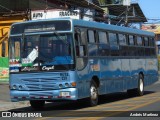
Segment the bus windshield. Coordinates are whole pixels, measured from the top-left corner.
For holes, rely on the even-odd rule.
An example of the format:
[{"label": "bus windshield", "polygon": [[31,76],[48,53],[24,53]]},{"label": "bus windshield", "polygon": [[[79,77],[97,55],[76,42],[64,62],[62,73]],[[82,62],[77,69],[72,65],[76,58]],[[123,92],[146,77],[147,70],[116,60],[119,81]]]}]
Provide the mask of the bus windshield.
[{"label": "bus windshield", "polygon": [[58,33],[52,33],[54,34],[49,34],[29,35],[23,35],[23,37],[11,37],[10,40],[10,72],[19,72],[38,71],[44,71],[63,70],[74,69],[73,52],[72,47],[73,49],[72,38],[72,34],[68,33],[62,33],[56,34]]}]

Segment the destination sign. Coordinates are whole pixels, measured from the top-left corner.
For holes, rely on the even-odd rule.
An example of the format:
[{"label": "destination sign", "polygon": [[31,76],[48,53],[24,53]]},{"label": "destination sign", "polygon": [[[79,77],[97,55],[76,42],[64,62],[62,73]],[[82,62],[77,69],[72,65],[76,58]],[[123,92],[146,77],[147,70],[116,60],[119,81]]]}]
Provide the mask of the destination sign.
[{"label": "destination sign", "polygon": [[71,22],[68,20],[62,20],[56,21],[56,20],[54,21],[50,20],[52,21],[45,20],[47,21],[37,21],[25,23],[17,24],[13,25],[11,29],[11,35],[16,34],[28,33],[33,32],[39,32],[54,31],[70,31],[71,29]]},{"label": "destination sign", "polygon": [[68,11],[60,10],[45,10],[47,11],[41,10],[37,10],[35,11],[31,11],[31,19],[34,20],[44,19],[57,18],[63,18],[68,17],[74,19],[80,19],[79,10]]}]

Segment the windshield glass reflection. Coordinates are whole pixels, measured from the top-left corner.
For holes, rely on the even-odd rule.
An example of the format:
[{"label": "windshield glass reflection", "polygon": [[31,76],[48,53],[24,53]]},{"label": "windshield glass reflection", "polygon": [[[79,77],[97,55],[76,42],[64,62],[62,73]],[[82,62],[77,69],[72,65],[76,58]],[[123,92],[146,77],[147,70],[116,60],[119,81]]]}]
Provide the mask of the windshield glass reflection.
[{"label": "windshield glass reflection", "polygon": [[[10,54],[12,54],[10,61],[14,59],[19,59],[21,68],[20,72],[21,71],[28,71],[35,70],[33,71],[39,70],[43,71],[58,70],[72,69],[73,67],[74,62],[73,59],[72,34],[66,33],[57,34],[53,33],[55,34],[39,35],[32,35],[24,36],[24,38],[22,39],[15,37],[11,38],[11,45],[9,46],[12,46],[10,50]],[[19,45],[19,49],[16,49],[15,43],[16,45],[18,41]],[[19,57],[16,55],[19,54]]]}]

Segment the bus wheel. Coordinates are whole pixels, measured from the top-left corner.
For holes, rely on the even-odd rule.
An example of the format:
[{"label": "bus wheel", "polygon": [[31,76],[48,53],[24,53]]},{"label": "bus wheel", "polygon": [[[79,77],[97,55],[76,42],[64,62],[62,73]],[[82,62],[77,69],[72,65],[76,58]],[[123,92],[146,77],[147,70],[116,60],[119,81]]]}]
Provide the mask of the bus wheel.
[{"label": "bus wheel", "polygon": [[138,83],[138,89],[137,87],[136,92],[137,96],[142,96],[144,92],[144,80],[142,75],[140,73]]},{"label": "bus wheel", "polygon": [[135,89],[131,89],[127,90],[127,92],[129,96],[142,96],[144,92],[144,80],[142,75],[140,73],[138,81],[138,87]]},{"label": "bus wheel", "polygon": [[90,88],[90,94],[89,101],[88,101],[90,106],[96,106],[98,103],[98,88],[95,82],[92,82]]},{"label": "bus wheel", "polygon": [[30,104],[32,108],[36,110],[40,110],[44,108],[45,102],[46,101],[40,100],[30,100]]}]

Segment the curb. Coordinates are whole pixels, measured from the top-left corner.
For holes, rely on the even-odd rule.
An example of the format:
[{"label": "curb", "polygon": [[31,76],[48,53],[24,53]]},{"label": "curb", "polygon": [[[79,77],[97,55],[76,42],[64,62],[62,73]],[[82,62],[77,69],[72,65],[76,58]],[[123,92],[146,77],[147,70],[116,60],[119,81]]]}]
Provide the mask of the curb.
[{"label": "curb", "polygon": [[8,82],[0,82],[0,85],[8,85],[10,83]]}]

